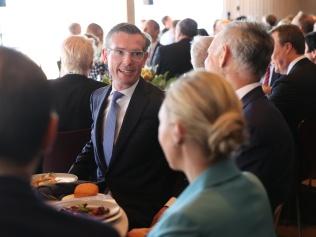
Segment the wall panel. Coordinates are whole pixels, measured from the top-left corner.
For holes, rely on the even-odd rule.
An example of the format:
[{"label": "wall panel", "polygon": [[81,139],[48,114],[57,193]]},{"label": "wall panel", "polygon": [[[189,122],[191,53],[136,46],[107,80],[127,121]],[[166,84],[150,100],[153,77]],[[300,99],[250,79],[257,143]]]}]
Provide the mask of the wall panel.
[{"label": "wall panel", "polygon": [[[227,17],[227,12],[231,12],[231,18],[233,19],[241,15],[245,15],[252,19],[259,20],[263,17],[262,16],[267,14],[272,13],[281,18],[285,17],[288,15],[294,15],[301,10],[307,13],[316,14],[316,0],[223,0],[224,10],[223,17]],[[240,10],[237,9],[238,5],[240,8]]]}]

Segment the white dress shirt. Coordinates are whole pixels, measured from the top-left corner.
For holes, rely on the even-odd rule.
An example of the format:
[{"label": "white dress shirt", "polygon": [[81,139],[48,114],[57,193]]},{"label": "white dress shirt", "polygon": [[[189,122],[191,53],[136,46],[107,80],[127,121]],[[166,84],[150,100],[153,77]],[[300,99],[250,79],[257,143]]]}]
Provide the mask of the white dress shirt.
[{"label": "white dress shirt", "polygon": [[259,86],[260,86],[262,85],[258,82],[254,82],[256,83],[252,83],[247,85],[240,88],[235,91],[237,95],[240,100],[249,92],[255,88]]},{"label": "white dress shirt", "polygon": [[289,65],[287,70],[287,74],[289,74],[289,73],[296,63],[305,58],[305,55],[301,55],[303,56],[300,56],[293,60]]}]

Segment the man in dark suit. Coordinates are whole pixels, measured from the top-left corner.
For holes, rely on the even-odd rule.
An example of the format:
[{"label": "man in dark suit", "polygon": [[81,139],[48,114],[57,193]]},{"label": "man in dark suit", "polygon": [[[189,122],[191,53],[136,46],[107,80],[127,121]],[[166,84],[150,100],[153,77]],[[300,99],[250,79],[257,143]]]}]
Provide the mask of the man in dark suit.
[{"label": "man in dark suit", "polygon": [[90,107],[90,97],[93,91],[106,85],[102,83],[92,80],[87,77],[90,71],[93,60],[93,52],[92,43],[87,39],[81,36],[69,36],[63,43],[62,51],[61,55],[62,69],[64,76],[58,79],[49,81],[51,85],[53,94],[53,101],[55,109],[59,117],[59,131],[66,131],[91,128],[92,122]]},{"label": "man in dark suit", "polygon": [[56,115],[52,113],[52,98],[47,80],[41,69],[33,62],[28,58],[20,53],[8,48],[0,47],[0,108],[1,112],[0,121],[0,129],[1,133],[0,142],[0,215],[1,237],[29,236],[39,236],[58,237],[77,236],[81,237],[88,236],[100,236],[117,237],[118,235],[113,229],[106,224],[60,212],[42,202],[35,194],[30,185],[30,177],[42,153],[47,151],[52,144],[56,133],[58,120]]},{"label": "man in dark suit", "polygon": [[285,200],[290,184],[290,176],[293,169],[293,163],[294,147],[292,138],[288,127],[284,119],[281,114],[265,96],[259,82],[261,77],[263,76],[269,63],[273,48],[273,42],[271,37],[266,32],[264,26],[253,23],[241,22],[236,22],[230,24],[222,31],[216,35],[208,50],[208,56],[205,63],[207,70],[215,71],[223,75],[231,84],[242,101],[245,117],[248,124],[249,138],[249,143],[244,146],[235,158],[238,166],[243,170],[251,172],[258,176],[266,189],[273,209]]},{"label": "man in dark suit", "polygon": [[[140,78],[141,70],[145,63],[148,55],[147,51],[150,41],[136,26],[125,23],[121,23],[112,28],[106,38],[106,48],[104,52],[112,80],[112,86],[96,90],[93,94],[91,100],[91,106],[93,122],[91,137],[91,141],[86,144],[70,171],[78,175],[82,179],[86,179],[93,174],[97,173],[97,180],[104,183],[106,188],[126,212],[129,220],[130,228],[149,226],[151,220],[154,215],[172,195],[175,182],[175,173],[170,170],[163,154],[157,138],[158,128],[158,112],[163,99],[163,92]],[[121,97],[116,100],[116,96]]]},{"label": "man in dark suit", "polygon": [[178,76],[184,73],[189,71],[193,68],[191,62],[190,50],[192,38],[197,34],[197,23],[193,20],[189,18],[185,18],[187,19],[182,20],[177,24],[176,29],[175,38],[176,36],[176,43],[159,47],[155,56],[153,60],[153,65],[158,65],[156,72],[158,74],[163,74],[168,72],[168,78]]},{"label": "man in dark suit", "polygon": [[295,140],[297,140],[297,131],[299,123],[306,118],[311,118],[316,116],[316,95],[315,91],[316,85],[316,66],[304,56],[305,48],[305,43],[303,34],[297,26],[291,25],[282,25],[272,30],[271,34],[274,40],[274,50],[272,56],[272,62],[276,69],[276,71],[282,74],[281,78],[275,82],[272,88],[272,93],[269,98],[281,112],[285,118],[294,136]]}]

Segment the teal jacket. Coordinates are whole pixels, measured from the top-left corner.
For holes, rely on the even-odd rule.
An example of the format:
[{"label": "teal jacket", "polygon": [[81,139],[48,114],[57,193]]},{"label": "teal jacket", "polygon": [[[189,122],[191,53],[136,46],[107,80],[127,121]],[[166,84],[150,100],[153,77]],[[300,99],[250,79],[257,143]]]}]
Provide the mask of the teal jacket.
[{"label": "teal jacket", "polygon": [[274,229],[271,210],[266,192],[258,179],[253,175],[249,173],[241,173],[231,159],[225,159],[210,167],[188,186],[173,205],[167,210],[161,219],[152,230],[147,237],[169,237],[173,236],[208,237],[212,236],[221,237],[276,237]]}]

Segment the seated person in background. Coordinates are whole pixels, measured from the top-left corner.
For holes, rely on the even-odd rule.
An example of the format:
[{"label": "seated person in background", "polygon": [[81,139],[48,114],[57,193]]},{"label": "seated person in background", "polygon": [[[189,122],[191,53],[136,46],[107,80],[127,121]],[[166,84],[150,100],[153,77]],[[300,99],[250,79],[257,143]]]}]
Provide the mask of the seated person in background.
[{"label": "seated person in background", "polygon": [[300,11],[294,17],[292,20],[291,24],[298,26],[299,28],[302,32],[305,35],[311,32],[313,32],[314,26],[315,21],[312,15],[305,14],[304,12]]},{"label": "seated person in background", "polygon": [[113,229],[106,224],[62,213],[48,206],[37,197],[30,186],[30,177],[42,154],[48,151],[54,140],[56,133],[58,120],[56,115],[52,114],[52,98],[47,80],[41,69],[27,57],[11,49],[0,47],[0,108],[1,112],[0,119],[0,129],[1,133],[0,142],[0,209],[1,237],[24,236],[56,236],[60,237],[75,236],[98,236],[117,237],[118,235]]},{"label": "seated person in background", "polygon": [[165,213],[149,233],[147,237],[172,236],[192,236],[207,237],[212,236],[229,237],[233,236],[238,237],[270,237],[275,236],[268,198],[263,186],[255,176],[247,172],[241,173],[230,157],[246,139],[245,126],[241,104],[231,86],[220,76],[202,71],[194,71],[183,76],[170,86],[159,113],[160,124],[159,129],[159,140],[165,154],[170,167],[175,170],[183,171],[188,179],[190,184],[181,194],[174,203]]},{"label": "seated person in background", "polygon": [[163,24],[165,28],[161,31],[160,42],[161,40],[162,45],[167,45],[175,42],[174,36],[173,21],[170,16],[164,16],[161,21]]},{"label": "seated person in background", "polygon": [[103,43],[103,39],[104,35],[103,30],[101,26],[95,23],[92,23],[88,25],[85,35],[89,38],[93,38],[93,45],[94,53],[93,64],[88,77],[98,81],[102,81],[104,75],[108,73],[108,69],[106,64],[102,61],[104,61],[102,57]]},{"label": "seated person in background", "polygon": [[153,60],[154,56],[157,51],[158,47],[162,46],[161,45],[158,38],[160,30],[159,24],[155,21],[153,20],[149,20],[144,23],[144,27],[143,31],[149,34],[151,38],[151,43],[149,48],[148,57],[146,61],[146,65],[150,67],[155,66],[154,64],[153,66]]},{"label": "seated person in background", "polygon": [[276,71],[283,75],[274,83],[271,94],[269,98],[282,113],[290,128],[296,142],[298,142],[298,126],[301,121],[307,118],[316,118],[316,93],[315,95],[316,82],[315,78],[316,72],[316,65],[305,57],[305,40],[303,34],[297,26],[293,25],[282,25],[275,28],[271,31],[272,38],[274,39],[274,50],[272,56],[272,61]]},{"label": "seated person in background", "polygon": [[168,73],[167,77],[169,78],[178,76],[189,71],[193,68],[191,62],[190,52],[191,42],[194,36],[197,35],[197,23],[193,19],[187,18],[182,20],[176,25],[176,29],[175,34],[176,42],[168,45],[164,45],[159,47],[157,51],[153,60],[153,65],[158,65],[156,72],[158,74],[165,74],[167,71]]},{"label": "seated person in background", "polygon": [[63,43],[61,57],[63,77],[58,79],[49,81],[51,85],[53,94],[53,101],[55,109],[57,112],[60,120],[58,131],[66,131],[90,128],[92,123],[90,107],[90,96],[93,91],[101,87],[105,86],[103,83],[92,80],[87,77],[91,68],[93,61],[93,50],[91,41],[81,36],[69,36]]},{"label": "seated person in background", "polygon": [[214,36],[224,29],[226,25],[230,23],[231,21],[227,19],[219,19],[215,20],[215,21],[213,25],[213,36]]},{"label": "seated person in background", "polygon": [[271,30],[272,28],[276,26],[278,21],[277,22],[277,18],[276,16],[272,14],[270,14],[263,16],[262,19],[263,24],[266,26],[267,30]]},{"label": "seated person in background", "polygon": [[69,28],[68,28],[71,35],[80,35],[81,33],[81,25],[78,23],[73,23],[71,24],[70,24]]},{"label": "seated person in background", "polygon": [[190,52],[191,58],[191,62],[194,69],[203,68],[204,68],[204,62],[207,57],[207,50],[211,43],[213,39],[213,37],[209,36],[195,36],[191,44],[191,48]]},{"label": "seated person in background", "polygon": [[264,74],[271,59],[271,55],[273,50],[273,40],[263,25],[250,22],[233,22],[215,36],[208,50],[208,56],[205,62],[206,69],[209,71],[214,71],[220,74],[232,85],[243,104],[243,109],[247,123],[247,127],[250,135],[248,142],[242,148],[240,153],[235,156],[236,163],[241,170],[251,172],[256,175],[263,184],[267,191],[270,201],[273,210],[288,197],[288,191],[293,186],[291,182],[293,177],[294,146],[290,131],[282,115],[266,97],[259,82],[261,78]]},{"label": "seated person in background", "polygon": [[305,46],[305,56],[309,58],[309,60],[316,64],[316,32],[312,32],[305,35],[306,48]]},{"label": "seated person in background", "polygon": [[209,36],[208,32],[203,28],[199,28],[197,31],[197,35],[204,36]]}]

